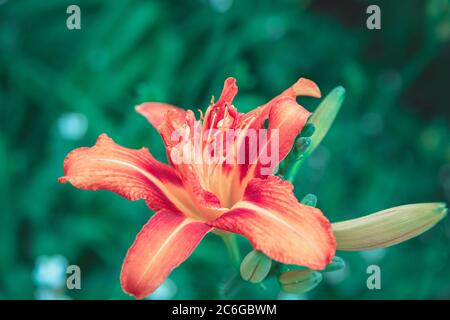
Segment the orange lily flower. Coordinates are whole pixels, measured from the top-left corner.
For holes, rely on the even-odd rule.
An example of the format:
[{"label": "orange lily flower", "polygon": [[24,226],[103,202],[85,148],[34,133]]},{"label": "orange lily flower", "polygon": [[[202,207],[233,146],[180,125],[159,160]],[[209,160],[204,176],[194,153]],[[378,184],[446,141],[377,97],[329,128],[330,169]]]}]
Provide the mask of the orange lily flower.
[{"label": "orange lily flower", "polygon": [[[320,90],[314,82],[301,77],[295,84],[267,103],[246,114],[237,111],[232,102],[238,90],[234,78],[228,78],[218,101],[210,105],[201,121],[196,121],[194,113],[168,104],[152,102],[139,105],[136,109],[161,133],[168,154],[169,164],[158,162],[146,148],[135,150],[119,146],[104,133],[91,148],[79,148],[69,153],[64,162],[64,176],[58,179],[62,183],[69,182],[77,188],[93,190],[110,190],[130,200],[144,199],[149,208],[155,212],[139,233],[127,254],[121,270],[121,284],[124,291],[138,298],[143,298],[153,292],[166,278],[173,269],[187,259],[206,233],[215,229],[241,234],[249,240],[255,249],[282,263],[300,265],[322,271],[335,255],[336,243],[330,223],[319,209],[300,204],[294,195],[291,183],[273,175],[273,170],[290,151],[297,136],[306,123],[310,113],[296,102],[296,96],[320,97]],[[231,150],[240,150],[250,159],[250,142],[244,139],[249,131],[264,129],[266,121],[268,130],[266,139],[257,136],[258,150],[253,161],[242,162],[221,160],[206,163],[202,161],[175,161],[177,155],[195,157],[198,153],[194,140],[195,124],[200,124],[200,132],[209,134],[200,139],[200,152],[208,151],[210,141],[223,141],[227,130],[234,130],[240,134],[233,136]],[[263,151],[271,150],[276,153],[269,169],[264,173]],[[223,154],[223,145],[219,152],[212,152],[214,160]],[[278,138],[277,151],[271,148]]]}]

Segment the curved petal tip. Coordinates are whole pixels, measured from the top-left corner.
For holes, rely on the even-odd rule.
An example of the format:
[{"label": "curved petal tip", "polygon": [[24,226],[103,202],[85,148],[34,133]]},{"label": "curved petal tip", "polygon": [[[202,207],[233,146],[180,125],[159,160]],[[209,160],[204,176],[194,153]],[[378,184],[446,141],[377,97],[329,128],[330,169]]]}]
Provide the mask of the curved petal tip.
[{"label": "curved petal tip", "polygon": [[317,98],[321,98],[321,93],[319,88],[315,82],[311,80],[304,78],[300,78],[293,86],[294,91],[297,96],[309,96]]}]

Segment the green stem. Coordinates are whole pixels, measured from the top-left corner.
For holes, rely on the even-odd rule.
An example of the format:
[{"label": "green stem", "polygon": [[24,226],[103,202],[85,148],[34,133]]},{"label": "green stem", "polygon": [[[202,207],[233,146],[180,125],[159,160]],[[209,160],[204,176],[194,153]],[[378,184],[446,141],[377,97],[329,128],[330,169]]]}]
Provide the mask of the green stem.
[{"label": "green stem", "polygon": [[303,161],[303,158],[297,160],[293,163],[291,168],[288,172],[286,176],[286,179],[292,183],[294,183],[296,177]]},{"label": "green stem", "polygon": [[234,267],[239,268],[241,261],[241,256],[239,248],[236,237],[234,234],[225,234],[227,235],[222,235],[222,239],[223,239],[232,263]]}]

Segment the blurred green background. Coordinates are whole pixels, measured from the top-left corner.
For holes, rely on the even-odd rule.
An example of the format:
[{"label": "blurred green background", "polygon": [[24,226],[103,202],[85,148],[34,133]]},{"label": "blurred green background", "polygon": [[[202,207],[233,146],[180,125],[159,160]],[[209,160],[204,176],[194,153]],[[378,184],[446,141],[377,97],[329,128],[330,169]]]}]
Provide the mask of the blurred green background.
[{"label": "blurred green background", "polygon": [[[318,205],[332,222],[407,203],[442,201],[450,202],[450,58],[450,4],[448,0],[362,1],[289,0],[283,1],[191,0],[181,1],[94,0],[78,1],[0,0],[0,299],[68,298],[75,299],[127,299],[119,284],[121,263],[136,234],[151,215],[143,201],[131,202],[106,191],[90,192],[57,183],[65,155],[76,147],[93,145],[97,136],[105,132],[120,144],[132,148],[147,146],[158,159],[166,160],[159,134],[134,110],[134,105],[146,101],[163,101],[193,109],[206,107],[212,94],[218,95],[226,76],[237,77],[240,92],[234,103],[243,112],[266,101],[303,76],[315,80],[325,95],[338,84],[347,88],[347,96],[340,114],[327,137],[302,168],[294,189],[299,198],[310,192],[318,195]],[[193,254],[152,297],[170,299],[262,298],[279,299],[450,299],[450,222],[448,217],[432,230],[408,242],[383,250],[337,253],[347,261],[347,269],[327,275],[322,283],[312,292],[298,296],[281,293],[275,281],[267,281],[263,287],[233,280],[233,271],[221,239],[210,233]],[[81,290],[65,290],[65,264],[80,265],[82,273]],[[366,7],[377,3],[381,8],[382,30],[366,29]],[[382,290],[368,290],[366,267],[372,264],[380,265],[382,273]],[[68,30],[66,9],[72,3],[81,7],[81,30]],[[301,103],[312,112],[318,100],[306,97]],[[242,240],[242,249],[249,250],[249,245]]]}]

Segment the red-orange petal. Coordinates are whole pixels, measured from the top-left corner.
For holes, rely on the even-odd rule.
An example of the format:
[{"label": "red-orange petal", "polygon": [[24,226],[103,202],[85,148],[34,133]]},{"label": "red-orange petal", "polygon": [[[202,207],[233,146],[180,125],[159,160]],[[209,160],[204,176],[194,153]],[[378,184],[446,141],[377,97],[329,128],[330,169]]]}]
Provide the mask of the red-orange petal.
[{"label": "red-orange petal", "polygon": [[130,200],[145,199],[149,207],[154,210],[165,208],[174,211],[180,211],[186,214],[196,215],[189,194],[184,190],[182,182],[173,168],[154,159],[147,148],[143,148],[138,150],[125,148],[117,144],[105,134],[101,134],[94,146],[90,148],[84,147],[73,150],[64,160],[64,176],[58,179],[62,183],[69,182],[76,187],[85,190],[110,190]]},{"label": "red-orange petal", "polygon": [[237,110],[232,106],[232,102],[234,98],[238,93],[238,89],[235,78],[229,77],[225,80],[222,92],[217,102],[208,108],[205,115],[203,123],[203,127],[205,130],[212,129],[216,129],[218,124],[220,120],[222,120],[225,114],[225,106],[229,106],[227,110],[233,120],[232,127],[238,115]]},{"label": "red-orange petal", "polygon": [[[295,99],[288,97],[281,97],[269,103],[267,107],[269,111],[268,117],[268,125],[267,138],[264,140],[259,139],[257,163],[247,166],[242,166],[241,176],[246,177],[261,177],[273,174],[273,171],[279,164],[289,153],[292,148],[296,138],[307,122],[310,112],[297,103]],[[262,123],[261,118],[254,123],[260,121],[262,129]],[[272,153],[276,151],[276,156]]]},{"label": "red-orange petal", "polygon": [[236,79],[232,77],[229,77],[225,80],[223,89],[221,95],[218,100],[216,104],[216,105],[220,105],[231,104],[232,101],[236,95],[238,91],[238,88],[236,84]]},{"label": "red-orange petal", "polygon": [[[262,167],[273,169],[285,158],[292,148],[295,139],[304,126],[310,114],[311,113],[296,102],[296,96],[305,96],[320,97],[321,95],[319,88],[314,82],[305,78],[300,78],[297,82],[264,105],[257,108],[244,115],[240,118],[241,126],[247,123],[251,123],[249,128],[256,129],[260,129],[264,127],[264,121],[268,119],[268,139],[269,143],[266,145],[260,141],[259,146],[260,149],[258,158],[264,155],[268,155],[268,158],[274,159],[273,163],[262,165],[260,160],[257,164],[247,166],[241,166],[241,180],[249,180],[253,177],[258,177],[265,176],[272,173],[271,170],[261,170]],[[275,143],[276,136],[278,136],[278,159],[270,157],[273,143]],[[278,130],[278,135],[274,134],[273,128]]]},{"label": "red-orange petal", "polygon": [[[275,105],[271,109],[269,116],[269,135],[273,133],[272,130],[278,130],[278,143],[279,161],[283,160],[291,150],[296,138],[305,125],[310,114],[306,109],[296,103],[295,99],[282,99]],[[269,139],[269,143],[273,143],[274,142]],[[267,150],[271,150],[270,144]]]},{"label": "red-orange petal", "polygon": [[173,136],[174,131],[187,123],[187,116],[193,113],[189,109],[188,111],[172,105],[164,103],[152,102],[148,102],[137,106],[136,111],[145,117],[155,128],[161,136],[166,148],[169,163],[172,163],[170,156],[170,151],[172,147],[180,142],[176,135]]},{"label": "red-orange petal", "polygon": [[[188,135],[192,136],[195,129],[195,118],[194,113],[190,110],[186,111],[177,107],[171,105],[160,103],[149,102],[136,107],[137,112],[145,116],[152,125],[156,127],[162,138],[165,145],[169,163],[174,167],[183,182],[184,191],[190,194],[190,199],[193,204],[205,219],[211,219],[218,216],[220,204],[216,196],[212,193],[205,190],[201,187],[198,175],[192,171],[191,163],[174,163],[171,154],[172,148],[181,146],[184,142],[180,132],[175,130],[188,127],[190,133]],[[232,83],[231,82],[224,92],[224,99],[232,93],[230,92]]]},{"label": "red-orange petal", "polygon": [[147,102],[136,106],[136,111],[143,116],[158,130],[159,126],[163,123],[166,117],[168,112],[174,115],[174,117],[184,120],[186,111],[183,109],[170,104],[155,102]]},{"label": "red-orange petal", "polygon": [[277,97],[289,97],[294,98],[298,96],[308,96],[312,97],[319,98],[321,97],[321,93],[319,88],[316,83],[311,80],[304,78],[300,78],[299,80],[290,87],[283,92]]},{"label": "red-orange petal", "polygon": [[160,286],[174,268],[178,266],[188,258],[204,236],[211,228],[202,222],[196,221],[179,214],[167,211],[160,211],[153,216],[144,226],[129,249],[123,264],[121,274],[121,286],[124,291],[140,299],[147,296]]},{"label": "red-orange petal", "polygon": [[311,80],[304,78],[300,78],[291,86],[262,106],[258,107],[253,110],[242,116],[240,120],[243,122],[247,122],[251,118],[256,117],[256,120],[253,120],[254,124],[255,125],[251,127],[258,129],[262,125],[263,121],[268,118],[271,108],[277,104],[280,100],[286,98],[290,98],[295,100],[297,96],[308,96],[317,98],[321,98],[321,93],[319,88],[316,83]]},{"label": "red-orange petal", "polygon": [[300,204],[292,192],[293,186],[288,181],[283,181],[277,177],[271,176],[266,179],[255,178],[249,183],[242,201],[238,202],[231,210],[208,224],[219,229],[241,234],[248,238],[256,250],[260,250],[273,259],[282,263],[300,265],[319,270],[324,269],[334,256],[336,245],[330,222],[325,218],[319,209]]}]

